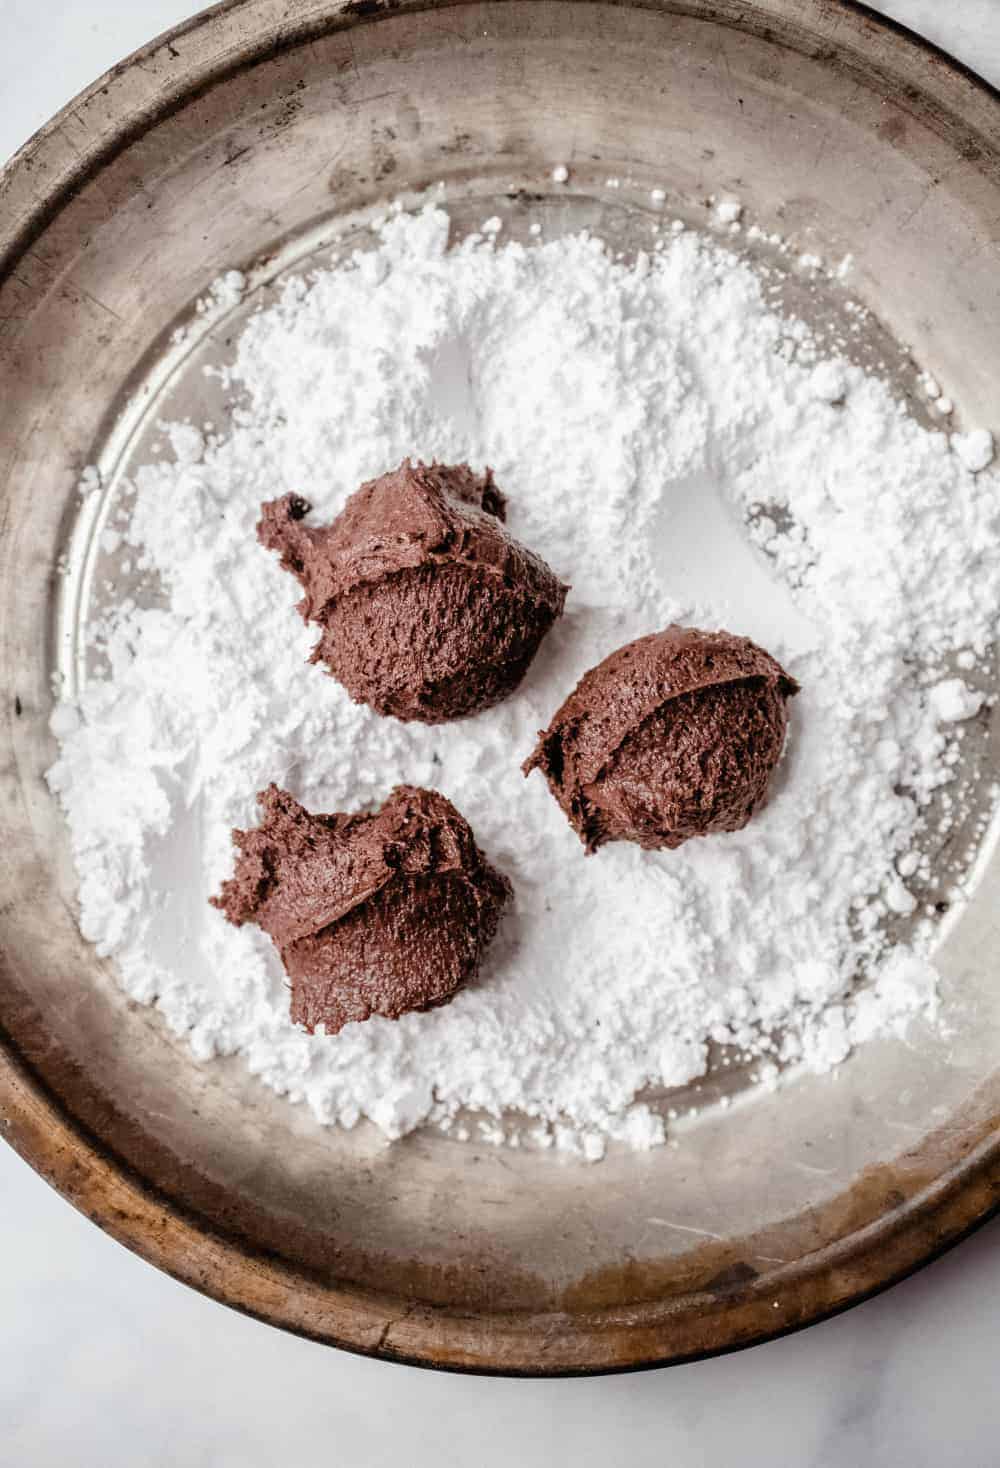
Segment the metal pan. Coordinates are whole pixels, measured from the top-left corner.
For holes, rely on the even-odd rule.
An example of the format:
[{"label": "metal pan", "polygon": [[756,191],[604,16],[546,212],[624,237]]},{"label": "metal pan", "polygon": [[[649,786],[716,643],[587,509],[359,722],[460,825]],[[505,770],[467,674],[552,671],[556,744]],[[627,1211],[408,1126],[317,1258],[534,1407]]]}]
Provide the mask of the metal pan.
[{"label": "metal pan", "polygon": [[[654,185],[668,189],[667,209],[697,220],[711,193],[736,193],[761,225],[831,259],[852,252],[857,293],[974,422],[1000,424],[1000,101],[986,86],[907,34],[840,0],[649,0],[641,5],[512,0],[493,4],[230,0],[136,54],[64,110],[0,174],[0,883],[0,1122],[9,1141],[70,1200],[130,1248],[191,1285],[271,1323],[358,1351],[452,1369],[547,1374],[617,1370],[723,1352],[801,1326],[884,1287],[948,1246],[995,1208],[1000,1184],[1000,991],[996,918],[1000,863],[989,854],[939,953],[950,1032],[865,1046],[833,1078],[795,1077],[773,1094],[747,1091],[733,1107],[704,1106],[675,1149],[611,1155],[598,1166],[541,1153],[493,1151],[425,1132],[389,1148],[370,1132],[326,1132],[225,1061],[201,1068],[152,1011],[134,1006],[77,930],[66,834],[42,776],[55,751],[47,727],[53,669],[73,677],[95,543],[74,491],[80,469],[97,457],[119,467],[140,451],[151,408],[190,388],[193,360],[170,337],[214,276],[236,265],[261,285],[388,196],[413,196],[442,180],[458,216],[503,207],[513,229],[537,207],[553,228],[594,217],[623,233]],[[569,164],[570,185],[553,190],[551,167]],[[997,764],[993,733],[986,729],[982,757]]]}]

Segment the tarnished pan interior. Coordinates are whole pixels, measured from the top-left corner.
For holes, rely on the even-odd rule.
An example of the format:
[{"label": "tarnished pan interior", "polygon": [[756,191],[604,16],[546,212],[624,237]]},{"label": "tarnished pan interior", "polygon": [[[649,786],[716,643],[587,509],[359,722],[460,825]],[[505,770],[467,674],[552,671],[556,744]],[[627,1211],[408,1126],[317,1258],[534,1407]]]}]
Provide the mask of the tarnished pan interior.
[{"label": "tarnished pan interior", "polygon": [[555,227],[608,200],[608,177],[634,180],[615,207],[667,188],[667,210],[696,218],[709,193],[738,193],[755,220],[830,258],[854,254],[853,286],[974,423],[1000,427],[1000,162],[1000,106],[988,90],[861,12],[817,0],[620,6],[542,1],[405,8],[248,0],[219,7],[123,67],[72,106],[10,166],[0,182],[0,545],[3,861],[0,1111],[9,1138],[72,1199],[147,1257],[211,1293],[281,1324],[364,1350],[475,1370],[601,1370],[726,1348],[806,1321],[896,1277],[984,1215],[996,1198],[997,1032],[996,855],[984,856],[974,894],[941,949],[950,1031],[869,1045],[831,1078],[809,1078],[697,1118],[676,1150],[613,1155],[596,1167],[546,1154],[498,1152],[423,1134],[388,1149],[372,1132],[330,1133],[253,1082],[236,1062],[199,1067],[152,1013],[130,1004],[74,926],[74,882],[61,818],[40,777],[54,751],[46,726],[57,647],[58,560],[70,543],[79,470],[115,435],[134,389],[155,379],[173,328],[222,269],[266,270],[268,258],[343,214],[444,182],[446,200],[502,198],[513,215],[552,190],[552,165],[571,164],[570,202],[540,204]]}]

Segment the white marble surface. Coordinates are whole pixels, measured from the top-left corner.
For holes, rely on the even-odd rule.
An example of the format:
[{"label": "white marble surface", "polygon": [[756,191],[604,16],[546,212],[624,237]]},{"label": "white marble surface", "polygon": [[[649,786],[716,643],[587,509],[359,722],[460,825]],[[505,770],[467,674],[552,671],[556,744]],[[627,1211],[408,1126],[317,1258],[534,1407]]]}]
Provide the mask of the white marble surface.
[{"label": "white marble surface", "polygon": [[[887,1294],[808,1332],[724,1359],[658,1372],[588,1381],[525,1382],[449,1377],[350,1357],[283,1335],[205,1300],[130,1255],[74,1212],[5,1147],[0,1151],[0,1463],[36,1468],[67,1462],[77,1468],[300,1468],[332,1463],[341,1468],[541,1467],[550,1465],[702,1468],[739,1463],[740,1468],[994,1468],[999,1461],[1000,1395],[1000,1222],[987,1227],[939,1262]],[[9,154],[83,85],[130,50],[199,7],[177,0],[0,0],[0,158]],[[1000,86],[1000,0],[895,0],[881,9],[940,43]]]}]

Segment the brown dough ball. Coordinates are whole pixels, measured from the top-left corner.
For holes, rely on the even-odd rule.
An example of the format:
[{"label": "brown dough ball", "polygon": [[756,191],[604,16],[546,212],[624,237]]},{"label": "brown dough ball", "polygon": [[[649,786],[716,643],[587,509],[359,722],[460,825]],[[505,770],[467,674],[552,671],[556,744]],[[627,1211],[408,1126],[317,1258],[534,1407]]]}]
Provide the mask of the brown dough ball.
[{"label": "brown dough ball", "polygon": [[437,723],[474,713],[500,702],[521,682],[546,632],[562,612],[567,590],[542,560],[510,537],[504,528],[505,502],[489,472],[479,477],[466,466],[412,465],[408,459],[395,471],[361,486],[330,526],[312,528],[302,523],[309,504],[294,495],[264,505],[257,535],[266,547],[280,552],[282,566],[296,575],[306,592],[298,611],[323,629],[311,661],[324,663],[356,701],[403,720]]},{"label": "brown dough ball", "polygon": [[799,687],[768,654],[749,640],[732,634],[672,626],[620,648],[585,675],[555,716],[523,770],[542,769],[553,793],[590,854],[609,841],[629,840],[647,849],[676,848],[691,837],[743,828],[764,799],[769,779],[781,753],[787,726],[786,701]]},{"label": "brown dough ball", "polygon": [[274,941],[291,982],[291,1018],[312,1032],[322,1023],[329,1034],[376,1014],[391,1018],[444,1004],[474,978],[513,888],[483,856],[466,821],[442,794],[413,787],[397,787],[376,814],[311,815],[289,794],[272,785],[257,798],[264,814],[260,828],[232,833],[239,852],[234,876],[211,901],[235,926],[256,922]]}]

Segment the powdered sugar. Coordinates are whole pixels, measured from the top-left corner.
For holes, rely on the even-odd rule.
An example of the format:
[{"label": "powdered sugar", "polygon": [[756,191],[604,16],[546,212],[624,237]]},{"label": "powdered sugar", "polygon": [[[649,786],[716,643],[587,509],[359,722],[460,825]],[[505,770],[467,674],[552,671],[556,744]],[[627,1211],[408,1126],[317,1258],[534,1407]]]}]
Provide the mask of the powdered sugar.
[{"label": "powdered sugar", "polygon": [[978,429],[965,434],[957,434],[953,436],[952,443],[954,449],[965,466],[972,472],[977,472],[985,468],[994,460],[994,444],[992,435],[988,430]]},{"label": "powdered sugar", "polygon": [[[474,1112],[484,1135],[600,1153],[608,1136],[641,1147],[662,1139],[664,1122],[648,1095],[700,1076],[714,1050],[827,1068],[857,1043],[934,1011],[933,928],[910,918],[906,944],[888,945],[885,925],[915,908],[924,869],[916,845],[933,793],[953,778],[949,721],[977,715],[983,695],[949,674],[948,658],[962,649],[972,670],[992,642],[1000,587],[996,478],[904,414],[886,387],[845,361],[809,361],[808,332],[769,311],[752,268],[688,230],[628,266],[582,236],[527,248],[473,239],[448,252],[446,215],[435,208],[386,222],[377,249],[310,281],[292,280],[278,305],[250,319],[228,382],[237,401],[226,437],[174,426],[171,459],[140,470],[126,541],[167,593],[163,607],[122,607],[100,627],[110,671],[55,717],[62,751],[49,779],[65,805],[80,873],[81,928],[118,966],[129,993],[158,1007],[201,1057],[238,1051],[263,1082],[343,1126],[367,1116],[392,1137],[429,1120],[464,1130]],[[394,467],[405,454],[492,467],[509,501],[508,526],[573,586],[566,610],[516,697],[477,718],[431,730],[377,718],[306,661],[315,638],[294,613],[297,588],[253,537],[260,502],[295,489],[328,519],[362,480]],[[359,809],[402,781],[436,787],[454,801],[517,893],[480,982],[442,1010],[311,1037],[290,1026],[281,963],[257,929],[231,929],[206,901],[231,869],[230,828],[255,821],[254,793],[275,779],[316,810]],[[803,684],[770,801],[746,831],[654,855],[616,845],[587,860],[540,778],[524,781],[517,766],[578,676],[617,645],[674,619],[723,626],[759,639]]]},{"label": "powdered sugar", "polygon": [[972,689],[959,678],[950,678],[941,681],[930,690],[929,701],[938,720],[943,723],[964,721],[975,716],[983,705],[985,696],[981,691]]}]

